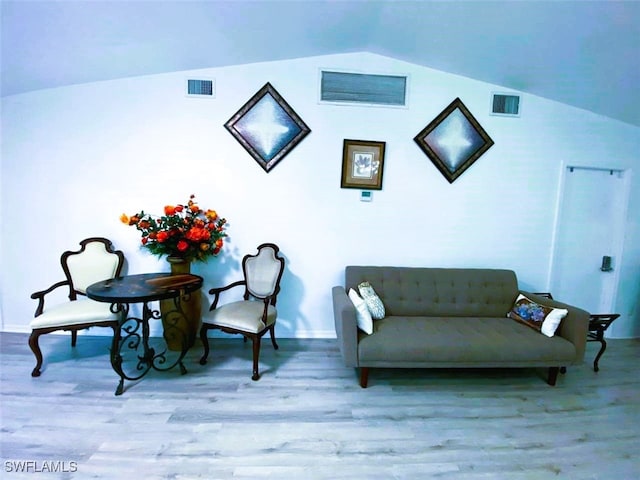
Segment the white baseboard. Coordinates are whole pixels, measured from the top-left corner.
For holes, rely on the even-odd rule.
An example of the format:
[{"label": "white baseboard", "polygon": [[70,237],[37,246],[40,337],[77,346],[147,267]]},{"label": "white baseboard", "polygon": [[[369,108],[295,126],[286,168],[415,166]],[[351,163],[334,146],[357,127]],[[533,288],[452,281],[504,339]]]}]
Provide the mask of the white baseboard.
[{"label": "white baseboard", "polygon": [[2,332],[9,333],[31,333],[31,327],[30,329],[28,325],[4,325],[2,329]]},{"label": "white baseboard", "polygon": [[336,339],[336,334],[334,330],[302,330],[300,331],[296,331],[294,336],[288,338],[295,338],[306,339],[304,338],[313,339]]},{"label": "white baseboard", "polygon": [[[289,334],[279,334],[276,326],[276,338],[316,339],[336,339],[335,331],[331,330],[304,330],[296,331],[293,335]],[[103,336],[111,336],[113,331],[109,328],[93,328],[86,330],[82,330],[77,333],[80,335]],[[28,325],[5,325],[1,331],[7,333],[30,333],[31,331]],[[211,331],[209,335],[213,338],[219,336],[222,338],[228,337],[228,335],[220,332]],[[57,332],[52,332],[52,334],[61,334],[68,335],[68,332],[61,331]],[[150,335],[154,336],[157,332],[152,330]]]}]

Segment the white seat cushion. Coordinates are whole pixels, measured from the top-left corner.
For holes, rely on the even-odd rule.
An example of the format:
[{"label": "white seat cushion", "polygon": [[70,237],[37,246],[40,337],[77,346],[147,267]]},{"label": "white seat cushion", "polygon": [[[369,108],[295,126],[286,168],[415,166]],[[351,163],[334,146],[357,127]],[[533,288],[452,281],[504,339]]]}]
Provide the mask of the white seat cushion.
[{"label": "white seat cushion", "polygon": [[276,307],[268,305],[266,325],[262,320],[262,316],[264,309],[264,303],[260,301],[238,301],[224,305],[204,314],[202,319],[203,323],[232,328],[253,333],[258,333],[275,322],[277,315]]},{"label": "white seat cushion", "polygon": [[49,308],[46,308],[42,314],[31,321],[30,325],[31,329],[46,328],[60,326],[71,326],[86,323],[92,323],[104,321],[111,321],[119,319],[119,314],[113,314],[110,310],[110,304],[96,301],[89,299],[81,299],[74,301],[70,301],[66,303]]}]

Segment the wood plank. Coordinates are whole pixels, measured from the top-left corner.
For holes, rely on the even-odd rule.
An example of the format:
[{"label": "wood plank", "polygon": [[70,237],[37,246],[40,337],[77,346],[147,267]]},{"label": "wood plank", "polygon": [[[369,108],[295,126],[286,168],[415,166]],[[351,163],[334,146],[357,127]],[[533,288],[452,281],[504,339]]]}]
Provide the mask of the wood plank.
[{"label": "wood plank", "polygon": [[109,365],[109,337],[79,336],[77,348],[71,349],[69,337],[52,335],[41,338],[45,362],[41,378],[30,377],[35,360],[27,344],[27,334],[0,333],[0,374],[1,450],[3,478],[31,478],[34,472],[8,473],[21,461],[31,460],[40,468],[47,462],[76,462],[76,473],[48,473],[46,478],[115,479],[134,471],[142,479],[197,478],[413,479],[434,477],[447,479],[620,478],[639,478],[640,377],[637,372],[640,340],[609,340],[597,374],[591,366],[599,344],[588,343],[586,362],[559,376],[555,388],[545,384],[546,369],[414,370],[371,369],[369,389],[359,388],[357,370],[343,367],[335,340],[280,339],[278,352],[265,341],[261,353],[261,380],[251,381],[251,345],[236,337],[211,339],[211,355],[205,367],[198,364],[202,350],[199,341],[184,359],[188,373],[182,377],[177,368],[168,372],[153,372],[138,382],[126,382],[123,396],[113,396],[118,378]]}]

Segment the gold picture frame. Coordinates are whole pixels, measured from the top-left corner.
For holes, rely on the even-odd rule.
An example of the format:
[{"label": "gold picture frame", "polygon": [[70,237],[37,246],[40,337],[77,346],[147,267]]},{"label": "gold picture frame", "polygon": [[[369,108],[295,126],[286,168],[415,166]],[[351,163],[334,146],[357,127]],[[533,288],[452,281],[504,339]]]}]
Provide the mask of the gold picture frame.
[{"label": "gold picture frame", "polygon": [[386,142],[345,139],[343,145],[343,153],[341,183],[341,188],[351,188],[367,190],[382,190],[382,185],[385,150]]}]

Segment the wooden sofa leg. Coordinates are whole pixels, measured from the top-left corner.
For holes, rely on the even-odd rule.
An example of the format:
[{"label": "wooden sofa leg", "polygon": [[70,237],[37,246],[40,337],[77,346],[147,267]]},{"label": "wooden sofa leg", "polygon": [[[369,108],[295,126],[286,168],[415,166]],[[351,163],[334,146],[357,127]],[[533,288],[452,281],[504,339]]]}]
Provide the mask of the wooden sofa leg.
[{"label": "wooden sofa leg", "polygon": [[367,367],[361,367],[360,370],[360,386],[363,388],[367,388],[368,382],[369,368]]},{"label": "wooden sofa leg", "polygon": [[557,379],[559,371],[560,371],[560,367],[550,367],[548,373],[548,378],[547,383],[552,386],[555,386],[556,384]]}]

